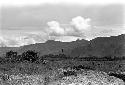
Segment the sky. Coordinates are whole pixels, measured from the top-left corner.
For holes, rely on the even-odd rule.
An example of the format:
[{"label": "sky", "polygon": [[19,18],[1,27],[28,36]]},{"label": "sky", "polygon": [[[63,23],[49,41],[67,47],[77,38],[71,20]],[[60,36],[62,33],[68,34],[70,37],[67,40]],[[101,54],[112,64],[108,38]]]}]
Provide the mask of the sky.
[{"label": "sky", "polygon": [[0,42],[6,46],[19,46],[37,43],[42,43],[48,40],[53,40],[67,42],[74,41],[78,39],[84,39],[89,40],[93,39],[97,37],[114,36],[122,34],[124,34],[125,32],[124,16],[125,14],[124,7],[125,3],[124,0],[1,0],[0,3]]},{"label": "sky", "polygon": [[120,3],[124,3],[124,0],[1,0],[1,4],[4,5],[9,6],[7,5],[16,6],[23,6],[32,5],[36,5],[47,4],[45,3],[49,4],[47,3],[52,4],[58,4],[62,3],[67,4],[73,4],[84,5],[99,4],[103,5],[106,4],[113,4],[111,3],[115,4]]}]

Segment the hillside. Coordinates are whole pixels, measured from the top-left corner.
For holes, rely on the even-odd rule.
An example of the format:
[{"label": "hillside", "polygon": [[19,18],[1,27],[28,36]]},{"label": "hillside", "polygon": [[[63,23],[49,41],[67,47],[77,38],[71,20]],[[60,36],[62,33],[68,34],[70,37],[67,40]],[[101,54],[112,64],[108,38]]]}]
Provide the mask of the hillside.
[{"label": "hillside", "polygon": [[16,47],[1,47],[0,50],[1,52],[0,53],[3,54],[4,54],[8,51],[12,49],[13,50],[18,52],[18,54],[20,54],[28,50],[34,50],[40,53],[41,57],[42,55],[51,54],[57,54],[62,53],[62,49],[63,49],[63,53],[66,54],[70,54],[70,53],[72,50],[73,49],[77,47],[84,46],[89,42],[85,40],[78,40],[71,42],[62,42],[58,41],[48,40],[48,41],[44,43],[40,43],[28,45],[23,46],[15,48]]},{"label": "hillside", "polygon": [[86,56],[96,56],[100,57],[109,56],[118,56],[120,57],[125,56],[125,34],[123,34],[118,36],[104,37],[99,37],[94,39],[90,41],[89,41],[88,45],[75,48],[76,49],[73,49],[70,55],[74,57],[81,56],[81,57]]},{"label": "hillside", "polygon": [[[89,42],[85,40],[79,40],[71,42],[63,42],[50,40],[45,43],[39,43],[25,46],[21,47],[20,48],[18,51],[20,53],[21,53],[27,50],[34,50],[40,53],[41,57],[42,55],[51,54],[60,54],[58,53],[70,54],[70,51],[73,51],[71,50],[77,47],[84,46]],[[63,53],[62,51],[63,48]]]},{"label": "hillside", "polygon": [[123,34],[118,36],[104,37],[98,37],[90,41],[84,40],[78,40],[71,42],[63,42],[51,40],[48,40],[48,41],[44,43],[40,43],[28,45],[23,46],[19,47],[0,47],[0,55],[2,55],[6,53],[8,51],[12,49],[13,50],[18,52],[18,54],[20,54],[24,52],[25,51],[30,50],[34,50],[40,53],[40,56],[50,54],[58,54],[62,53],[68,55],[70,55],[72,57],[79,57],[77,56],[81,57],[94,56],[102,57],[107,56],[118,56],[120,57],[125,56],[125,34]]}]

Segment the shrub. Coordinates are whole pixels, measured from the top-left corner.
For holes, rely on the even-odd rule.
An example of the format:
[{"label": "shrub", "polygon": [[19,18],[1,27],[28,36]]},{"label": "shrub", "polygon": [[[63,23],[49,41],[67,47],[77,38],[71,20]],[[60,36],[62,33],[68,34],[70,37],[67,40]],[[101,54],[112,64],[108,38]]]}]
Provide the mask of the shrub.
[{"label": "shrub", "polygon": [[31,50],[29,50],[27,51],[23,53],[22,52],[22,56],[23,62],[25,60],[30,62],[34,62],[39,59],[38,54],[39,53]]},{"label": "shrub", "polygon": [[6,54],[5,59],[6,59],[10,62],[15,62],[15,61],[17,58],[17,52],[15,52],[11,50],[11,51],[6,52]]}]

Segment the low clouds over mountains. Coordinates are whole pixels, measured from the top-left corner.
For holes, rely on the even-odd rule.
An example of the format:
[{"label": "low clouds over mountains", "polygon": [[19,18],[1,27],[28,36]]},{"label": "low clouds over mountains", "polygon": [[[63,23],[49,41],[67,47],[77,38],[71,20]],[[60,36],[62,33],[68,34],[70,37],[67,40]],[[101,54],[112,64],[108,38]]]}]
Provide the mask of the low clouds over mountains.
[{"label": "low clouds over mountains", "polygon": [[113,4],[105,5],[107,4],[102,5],[98,4],[99,5],[82,5],[74,4],[68,5],[60,3],[58,4],[45,4],[22,6],[2,6],[1,9],[1,16],[2,16],[0,21],[2,24],[0,30],[2,30],[2,36],[0,32],[0,35],[2,38],[0,42],[4,47],[4,45],[9,46],[19,46],[37,43],[41,43],[46,41],[49,40],[61,41],[66,42],[74,41],[78,39],[83,39],[90,40],[95,38],[98,37],[116,36],[125,33],[124,24],[124,20],[123,22],[124,16],[124,6],[121,4]]},{"label": "low clouds over mountains", "polygon": [[[120,26],[122,27],[116,26],[112,27],[108,26],[107,27],[101,26],[103,27],[99,26],[94,26],[90,23],[93,21],[89,18],[85,18],[81,16],[77,16],[73,18],[67,23],[61,23],[58,21],[50,21],[45,24],[48,26],[41,28],[41,30],[34,31],[30,30],[32,31],[26,31],[25,33],[25,31],[21,33],[18,32],[16,35],[16,33],[12,33],[13,31],[11,30],[12,32],[11,32],[10,36],[5,36],[3,37],[1,36],[0,42],[0,46],[17,47],[25,45],[33,44],[38,43],[42,43],[48,40],[52,40],[65,42],[69,42],[74,41],[78,39],[84,39],[89,40],[93,39],[97,37],[102,37],[113,36],[121,34],[123,34],[125,31],[124,27]],[[13,36],[12,38],[10,37],[12,34]],[[9,35],[8,33],[7,35]],[[4,36],[4,33],[3,34]]]},{"label": "low clouds over mountains", "polygon": [[11,49],[16,51],[20,54],[28,50],[34,50],[40,53],[40,56],[50,54],[62,54],[62,48],[63,50],[63,54],[65,54],[72,57],[86,57],[97,56],[99,57],[110,56],[114,57],[113,56],[121,57],[125,56],[125,34],[123,34],[118,36],[104,37],[99,37],[94,39],[90,41],[84,40],[85,39],[79,40],[77,40],[73,42],[62,42],[58,41],[50,40],[44,43],[35,44],[23,46],[14,48],[15,47],[6,47],[0,48],[0,54],[4,54]]}]

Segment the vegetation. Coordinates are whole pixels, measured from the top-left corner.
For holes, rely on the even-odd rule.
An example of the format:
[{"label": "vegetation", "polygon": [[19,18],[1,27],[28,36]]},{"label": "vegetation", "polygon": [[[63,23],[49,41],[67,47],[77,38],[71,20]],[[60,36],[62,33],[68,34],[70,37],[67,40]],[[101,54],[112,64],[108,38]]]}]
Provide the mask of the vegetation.
[{"label": "vegetation", "polygon": [[[52,71],[48,73],[47,74],[49,75],[44,74],[38,75],[24,75],[18,74],[20,75],[15,75],[7,76],[9,75],[0,74],[1,78],[0,77],[1,81],[0,84],[3,85],[63,85],[61,84],[66,85],[124,85],[125,83],[121,80],[117,78],[110,76],[109,77],[106,73],[102,72],[90,71],[92,70],[88,71],[84,71],[86,70],[81,71],[81,73],[77,73],[73,71],[70,70],[70,71],[67,69],[59,68],[61,69],[56,69],[58,70],[56,71]],[[59,70],[62,69],[62,73],[57,73],[59,72],[57,71],[61,71]],[[63,74],[65,75],[62,75]]]},{"label": "vegetation", "polygon": [[21,55],[18,55],[18,53],[11,50],[12,51],[6,52],[5,60],[9,62],[14,62],[12,63],[16,62],[14,63],[18,62],[22,62],[25,61],[32,62],[32,63],[38,60],[39,59],[38,52],[37,52],[30,50],[27,51],[22,53]]},{"label": "vegetation", "polygon": [[39,57],[37,52],[30,50],[27,51],[23,53],[22,54],[22,60],[25,60],[31,62],[36,62],[34,61],[38,60]]},{"label": "vegetation", "polygon": [[[19,73],[23,74],[24,73],[30,75],[30,77],[29,76],[25,76],[19,77],[23,80],[25,80],[29,82],[33,82],[33,80],[29,81],[27,80],[30,79],[30,78],[33,79],[38,83],[38,82],[44,85],[49,85],[49,82],[57,80],[57,82],[60,77],[60,79],[73,76],[78,77],[78,72],[80,73],[81,71],[86,70],[86,71],[91,70],[96,70],[96,68],[100,70],[101,66],[106,65],[103,67],[108,67],[107,69],[111,68],[109,67],[107,66],[112,64],[112,67],[116,67],[116,62],[115,64],[114,60],[120,59],[124,59],[124,57],[118,58],[120,57],[112,56],[107,56],[101,57],[97,56],[85,57],[80,58],[77,57],[74,58],[66,55],[62,53],[62,54],[55,55],[51,54],[46,55],[42,56],[39,55],[39,53],[33,50],[28,50],[22,53],[23,54],[19,54],[16,52],[11,50],[11,51],[6,52],[6,54],[4,58],[1,57],[0,60],[1,63],[3,62],[4,64],[6,61],[7,65],[0,64],[2,65],[1,66],[0,71],[3,72],[2,69],[6,70],[6,72],[10,73],[11,71],[9,70],[12,70],[13,73],[16,73],[17,70],[17,74]],[[43,80],[39,80],[38,75],[42,75],[43,76],[39,76],[44,79]],[[19,76],[17,75],[9,76],[14,79],[15,77],[13,76]],[[15,79],[15,80],[11,82],[14,85],[15,81],[19,79]],[[108,63],[104,63],[101,61],[109,61]],[[15,67],[14,67],[10,66],[14,63]],[[63,68],[62,69],[63,71],[60,70],[58,71],[59,68]],[[37,75],[35,77],[31,76],[33,75]],[[29,63],[24,63],[25,61]],[[85,62],[82,61],[86,60],[85,61]],[[103,68],[102,72],[104,70]],[[114,62],[113,64],[112,61]],[[35,64],[38,63],[40,64]],[[99,65],[102,64],[104,65]],[[116,74],[115,76],[117,77]],[[119,75],[118,77],[120,78]],[[52,84],[55,85],[57,84]],[[58,68],[58,64],[59,66]],[[62,67],[60,67],[61,65]],[[12,69],[10,68],[12,67]],[[44,74],[44,78],[43,77]],[[22,82],[21,80],[20,82]],[[79,60],[80,59],[80,62]],[[62,66],[63,65],[65,66]],[[56,68],[57,67],[57,70]],[[121,68],[122,70],[122,67]],[[54,73],[51,73],[52,72]],[[56,75],[57,74],[59,75]]]},{"label": "vegetation", "polygon": [[96,56],[94,56],[90,55],[92,56],[82,57],[74,57],[68,56],[62,53],[62,54],[55,55],[51,54],[46,55],[42,56],[39,56],[39,53],[34,50],[28,50],[19,55],[17,52],[11,50],[7,52],[6,53],[6,54],[4,58],[2,56],[0,59],[0,63],[4,63],[8,62],[6,63],[10,62],[14,63],[18,63],[26,61],[31,63],[35,63],[33,62],[38,63],[45,61],[43,60],[48,60],[52,61],[61,60],[69,59],[76,60],[91,61],[114,61],[121,60],[125,60],[125,56],[120,57],[118,56],[109,56],[111,55],[102,57]]}]

